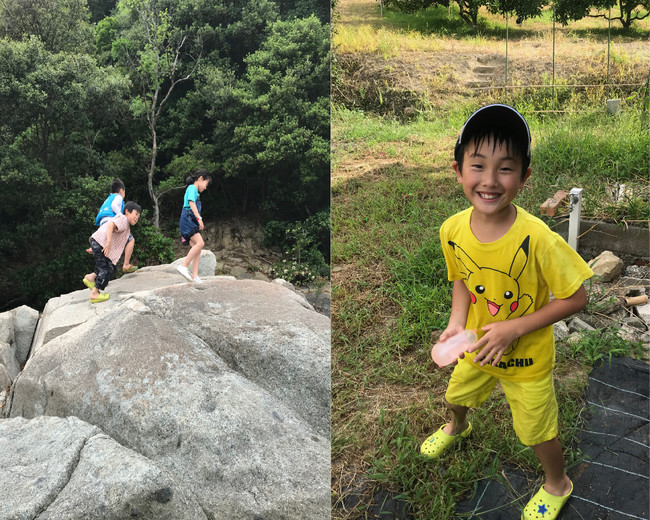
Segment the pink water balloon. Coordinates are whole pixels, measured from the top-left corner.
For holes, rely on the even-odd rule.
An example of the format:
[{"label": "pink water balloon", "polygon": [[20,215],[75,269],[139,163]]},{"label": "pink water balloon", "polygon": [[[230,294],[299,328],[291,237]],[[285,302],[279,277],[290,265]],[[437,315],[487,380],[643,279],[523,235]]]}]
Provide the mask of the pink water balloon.
[{"label": "pink water balloon", "polygon": [[445,340],[434,345],[431,352],[431,356],[434,362],[440,367],[446,366],[458,359],[459,355],[464,352],[477,341],[477,335],[475,331],[467,329]]}]

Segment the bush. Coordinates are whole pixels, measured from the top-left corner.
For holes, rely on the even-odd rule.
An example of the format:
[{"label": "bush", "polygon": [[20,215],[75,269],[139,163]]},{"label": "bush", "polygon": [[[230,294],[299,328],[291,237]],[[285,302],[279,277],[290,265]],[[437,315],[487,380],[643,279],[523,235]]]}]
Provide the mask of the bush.
[{"label": "bush", "polygon": [[276,263],[271,270],[273,275],[294,283],[302,284],[311,282],[318,276],[329,276],[329,239],[330,235],[329,212],[322,211],[301,222],[291,222],[271,221],[266,224],[264,230],[264,245],[280,249],[284,255],[284,259]]},{"label": "bush", "polygon": [[174,260],[173,243],[172,239],[164,236],[154,227],[152,222],[148,219],[148,210],[144,210],[139,220],[137,225],[132,227],[131,231],[136,241],[136,245],[134,251],[134,257],[136,257],[141,265],[156,265],[166,263],[170,263]]},{"label": "bush", "polygon": [[271,269],[271,274],[273,278],[279,278],[298,285],[305,285],[315,280],[319,274],[318,270],[304,263],[300,264],[292,260],[283,259],[276,262]]}]

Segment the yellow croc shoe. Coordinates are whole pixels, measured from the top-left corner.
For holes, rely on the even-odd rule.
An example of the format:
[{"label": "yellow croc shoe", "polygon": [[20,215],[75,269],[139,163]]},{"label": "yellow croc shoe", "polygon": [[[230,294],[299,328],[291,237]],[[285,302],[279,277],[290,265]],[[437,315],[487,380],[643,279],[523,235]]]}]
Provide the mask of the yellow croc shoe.
[{"label": "yellow croc shoe", "polygon": [[440,427],[438,431],[428,437],[422,444],[420,448],[420,453],[432,459],[436,459],[450,446],[462,438],[466,438],[471,433],[472,429],[471,422],[468,422],[468,425],[466,429],[457,435],[450,435],[442,431],[445,425]]},{"label": "yellow croc shoe", "polygon": [[552,495],[545,491],[543,485],[536,494],[532,498],[525,507],[521,517],[522,520],[553,520],[557,518],[562,508],[569,498],[573,490],[573,484],[571,481],[571,489],[567,495],[563,496],[558,496]]},{"label": "yellow croc shoe", "polygon": [[92,290],[95,286],[95,282],[92,282],[88,280],[88,279],[84,277],[83,280],[84,285],[90,289]]},{"label": "yellow croc shoe", "polygon": [[110,298],[110,294],[108,293],[102,293],[104,294],[100,294],[97,298],[91,299],[90,298],[90,302],[94,304],[96,303],[100,303],[106,301]]}]

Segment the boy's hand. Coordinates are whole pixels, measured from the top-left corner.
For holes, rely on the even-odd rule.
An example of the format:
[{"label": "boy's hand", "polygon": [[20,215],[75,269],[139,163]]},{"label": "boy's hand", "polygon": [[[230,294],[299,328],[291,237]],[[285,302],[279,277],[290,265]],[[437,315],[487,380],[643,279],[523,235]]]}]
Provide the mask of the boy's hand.
[{"label": "boy's hand", "polygon": [[199,228],[200,231],[204,230],[204,225],[203,220],[198,220]]},{"label": "boy's hand", "polygon": [[449,325],[442,333],[439,338],[438,342],[442,342],[451,337],[461,332],[463,332],[464,328],[463,326],[457,325]]},{"label": "boy's hand", "polygon": [[111,242],[112,241],[108,240],[102,251],[103,252],[105,256],[107,256],[110,250],[111,246]]},{"label": "boy's hand", "polygon": [[471,347],[467,352],[472,352],[481,349],[479,353],[474,357],[473,362],[480,363],[481,367],[490,362],[493,366],[497,365],[505,352],[519,336],[513,326],[512,322],[505,321],[501,321],[486,325],[481,328],[486,334]]},{"label": "boy's hand", "polygon": [[[445,341],[447,339],[465,330],[465,327],[461,325],[449,325],[442,333],[436,343]],[[463,352],[457,357],[460,359],[464,358],[465,353]],[[459,362],[456,360],[451,363],[451,366],[454,366]]]}]

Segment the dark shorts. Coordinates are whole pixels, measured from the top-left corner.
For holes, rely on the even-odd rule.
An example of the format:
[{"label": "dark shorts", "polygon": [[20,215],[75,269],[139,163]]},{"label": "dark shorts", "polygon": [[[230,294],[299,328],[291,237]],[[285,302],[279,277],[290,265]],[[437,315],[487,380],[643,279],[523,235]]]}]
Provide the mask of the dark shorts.
[{"label": "dark shorts", "polygon": [[198,222],[191,209],[183,208],[181,215],[180,222],[180,233],[182,237],[186,240],[189,246],[189,241],[193,235],[199,233],[199,226]]},{"label": "dark shorts", "polygon": [[95,261],[96,267],[94,271],[97,275],[95,282],[95,287],[100,290],[104,290],[108,284],[109,280],[114,274],[116,270],[115,265],[103,254],[103,247],[98,242],[91,238],[90,243]]}]

